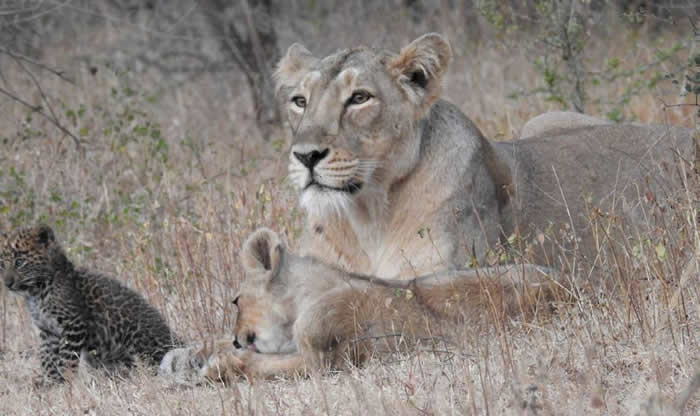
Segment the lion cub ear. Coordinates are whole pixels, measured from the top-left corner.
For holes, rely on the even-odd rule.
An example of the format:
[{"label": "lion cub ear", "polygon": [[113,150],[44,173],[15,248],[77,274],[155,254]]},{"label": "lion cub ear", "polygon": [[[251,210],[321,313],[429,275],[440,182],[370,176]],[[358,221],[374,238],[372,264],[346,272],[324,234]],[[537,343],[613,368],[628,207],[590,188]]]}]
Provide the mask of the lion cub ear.
[{"label": "lion cub ear", "polygon": [[399,55],[391,58],[387,63],[387,68],[389,72],[397,81],[406,94],[409,100],[419,107],[417,117],[422,117],[425,112],[440,95],[441,91],[441,80],[448,67],[451,56],[451,49],[447,40],[438,33],[429,33],[420,37],[401,49]]},{"label": "lion cub ear", "polygon": [[294,88],[300,82],[302,78],[318,60],[305,47],[298,43],[294,43],[288,49],[284,57],[281,58],[273,75],[276,85],[276,91],[278,96],[288,94],[288,90]]},{"label": "lion cub ear", "polygon": [[241,253],[241,258],[242,264],[247,273],[260,273],[269,274],[274,277],[279,271],[281,261],[283,246],[278,235],[273,231],[267,228],[260,228],[250,235],[244,244]]}]

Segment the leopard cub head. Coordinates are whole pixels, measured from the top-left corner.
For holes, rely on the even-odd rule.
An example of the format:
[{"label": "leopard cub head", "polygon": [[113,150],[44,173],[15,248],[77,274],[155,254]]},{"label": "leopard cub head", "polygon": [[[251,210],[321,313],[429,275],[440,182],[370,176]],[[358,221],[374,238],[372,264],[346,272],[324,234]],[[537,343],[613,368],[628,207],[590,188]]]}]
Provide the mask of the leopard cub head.
[{"label": "leopard cub head", "polygon": [[67,261],[62,249],[56,240],[52,229],[44,224],[31,227],[22,228],[0,238],[0,275],[8,289],[12,291],[34,294],[46,285],[53,277],[57,268],[64,267]]}]

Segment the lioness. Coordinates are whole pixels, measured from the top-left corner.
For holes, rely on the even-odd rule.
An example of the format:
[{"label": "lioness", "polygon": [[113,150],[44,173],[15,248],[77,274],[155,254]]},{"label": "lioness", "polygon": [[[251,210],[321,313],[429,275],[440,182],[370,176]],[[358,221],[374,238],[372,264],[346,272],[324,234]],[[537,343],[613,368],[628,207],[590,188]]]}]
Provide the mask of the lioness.
[{"label": "lioness", "polygon": [[[293,137],[289,162],[289,178],[300,192],[300,204],[307,212],[307,221],[300,244],[300,254],[317,257],[351,271],[386,278],[418,276],[481,262],[491,247],[515,235],[525,242],[539,241],[531,247],[530,261],[558,267],[559,248],[574,249],[584,256],[594,256],[588,216],[593,211],[625,215],[633,220],[644,217],[647,201],[661,201],[675,189],[677,158],[694,161],[692,132],[684,128],[664,126],[604,125],[556,130],[544,136],[509,142],[491,143],[455,105],[439,99],[442,81],[451,55],[449,43],[439,34],[427,34],[406,45],[398,55],[366,48],[345,49],[319,60],[301,45],[293,44],[279,63],[275,76],[279,93],[285,103]],[[570,235],[569,244],[549,241],[563,227]]]},{"label": "lioness", "polygon": [[376,352],[404,350],[421,343],[430,346],[441,344],[441,349],[458,347],[466,338],[463,333],[486,313],[502,314],[521,310],[530,311],[540,297],[553,293],[546,279],[541,286],[537,281],[519,281],[521,277],[548,273],[533,266],[513,266],[501,269],[467,270],[440,273],[412,280],[388,280],[350,273],[310,257],[300,257],[288,251],[274,232],[268,229],[259,229],[247,239],[240,254],[246,276],[234,301],[238,309],[234,338],[201,347],[171,350],[161,362],[160,374],[174,374],[182,379],[197,382],[205,380],[228,382],[245,374],[248,378],[296,375],[360,365]]}]

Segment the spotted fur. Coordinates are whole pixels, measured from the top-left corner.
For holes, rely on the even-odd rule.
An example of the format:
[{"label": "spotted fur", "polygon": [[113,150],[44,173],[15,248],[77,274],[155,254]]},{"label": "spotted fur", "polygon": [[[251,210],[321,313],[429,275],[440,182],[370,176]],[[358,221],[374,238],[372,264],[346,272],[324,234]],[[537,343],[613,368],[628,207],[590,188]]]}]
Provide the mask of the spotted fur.
[{"label": "spotted fur", "polygon": [[34,324],[39,329],[41,342],[40,354],[43,379],[47,381],[60,382],[65,381],[71,372],[76,369],[82,355],[92,366],[103,366],[108,369],[133,366],[136,357],[151,365],[158,365],[165,353],[179,342],[159,312],[147,303],[143,297],[115,280],[100,274],[77,268],[69,261],[50,227],[41,225],[18,230],[0,241],[0,275],[8,289],[24,297]]}]

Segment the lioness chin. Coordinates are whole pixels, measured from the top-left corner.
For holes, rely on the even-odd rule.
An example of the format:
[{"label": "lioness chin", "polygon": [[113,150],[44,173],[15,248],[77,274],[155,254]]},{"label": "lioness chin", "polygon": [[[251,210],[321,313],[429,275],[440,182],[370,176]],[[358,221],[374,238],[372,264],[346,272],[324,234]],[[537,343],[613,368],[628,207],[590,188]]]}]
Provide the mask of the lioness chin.
[{"label": "lioness chin", "polygon": [[311,372],[343,369],[353,365],[361,365],[372,356],[386,352],[404,351],[420,345],[459,350],[470,335],[464,333],[485,317],[499,319],[516,312],[535,312],[543,298],[549,298],[556,293],[549,270],[533,266],[518,266],[446,272],[409,280],[386,280],[347,272],[310,257],[300,257],[288,251],[274,232],[268,229],[259,229],[248,238],[240,254],[246,275],[234,301],[238,309],[234,338],[200,346],[173,350],[167,354],[161,365],[161,374],[174,376],[183,381],[200,382],[205,380],[230,382],[245,375],[248,379],[307,374]]}]

